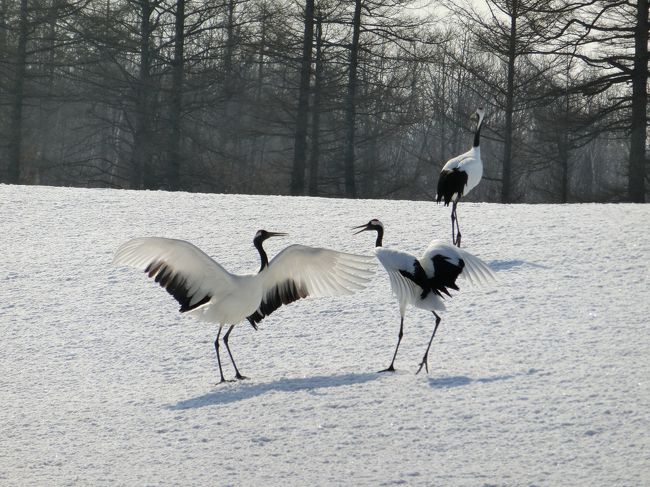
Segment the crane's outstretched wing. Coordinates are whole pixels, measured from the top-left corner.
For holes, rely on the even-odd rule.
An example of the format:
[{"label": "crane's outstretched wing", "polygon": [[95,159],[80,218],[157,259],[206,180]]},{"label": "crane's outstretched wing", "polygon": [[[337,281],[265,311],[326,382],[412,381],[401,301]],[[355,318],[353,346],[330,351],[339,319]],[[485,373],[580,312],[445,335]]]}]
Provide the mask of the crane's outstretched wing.
[{"label": "crane's outstretched wing", "polygon": [[376,256],[388,273],[392,290],[400,303],[400,307],[402,315],[407,304],[415,305],[422,296],[424,289],[427,288],[426,280],[426,276],[417,258],[406,252],[386,248],[378,247],[375,250]]},{"label": "crane's outstretched wing", "polygon": [[328,249],[311,247],[300,245],[291,245],[274,257],[260,276],[263,281],[264,295],[256,312],[248,318],[251,323],[257,323],[281,306],[309,296],[319,297],[349,294],[366,287],[374,271],[375,265],[373,257],[340,252]]},{"label": "crane's outstretched wing", "polygon": [[420,259],[423,265],[433,265],[433,276],[442,274],[447,275],[454,272],[452,266],[459,266],[461,260],[464,262],[459,271],[460,276],[473,285],[485,284],[496,279],[490,268],[479,258],[470,253],[465,250],[440,240],[433,240],[424,253],[423,257]]},{"label": "crane's outstretched wing", "polygon": [[138,268],[143,270],[171,294],[181,304],[179,312],[186,312],[197,308],[206,303],[216,294],[227,294],[231,288],[232,275],[216,262],[197,247],[187,241],[158,237],[134,238],[119,247],[113,259],[113,265],[126,265]]}]

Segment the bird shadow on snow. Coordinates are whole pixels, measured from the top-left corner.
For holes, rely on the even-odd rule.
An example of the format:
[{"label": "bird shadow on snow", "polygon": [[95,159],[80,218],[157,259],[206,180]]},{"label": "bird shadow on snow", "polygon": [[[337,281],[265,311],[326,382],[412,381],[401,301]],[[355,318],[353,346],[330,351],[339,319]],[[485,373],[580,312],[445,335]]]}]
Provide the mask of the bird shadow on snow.
[{"label": "bird shadow on snow", "polygon": [[466,376],[455,376],[439,378],[429,378],[429,387],[441,389],[459,387],[475,384],[487,383],[510,380],[518,377],[534,375],[540,372],[538,369],[529,369],[529,371],[513,374],[493,376],[474,379]]},{"label": "bird shadow on snow", "polygon": [[172,410],[183,410],[230,403],[252,398],[273,391],[291,392],[298,391],[310,391],[364,383],[378,378],[378,374],[369,373],[357,374],[352,373],[341,375],[283,379],[269,383],[261,384],[254,384],[238,383],[236,388],[225,388],[201,395],[195,398],[180,401],[167,407]]},{"label": "bird shadow on snow", "polygon": [[526,261],[522,260],[494,260],[488,263],[488,267],[494,271],[500,271],[509,270],[514,268],[525,267],[529,267],[543,269],[549,269],[549,267],[544,265]]}]

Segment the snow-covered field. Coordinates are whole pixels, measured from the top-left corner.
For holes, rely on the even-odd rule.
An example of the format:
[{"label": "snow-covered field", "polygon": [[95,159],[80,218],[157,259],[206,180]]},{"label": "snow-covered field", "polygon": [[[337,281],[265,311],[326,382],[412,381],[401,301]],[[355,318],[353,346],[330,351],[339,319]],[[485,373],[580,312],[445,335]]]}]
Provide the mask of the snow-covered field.
[{"label": "snow-covered field", "polygon": [[[420,254],[432,238],[450,239],[449,209],[430,202],[347,200],[0,186],[0,401],[0,485],[248,485],[643,486],[650,483],[650,205],[537,205],[460,204],[459,212],[464,248],[487,261],[499,280],[490,288],[463,287],[448,303],[430,355],[430,374],[414,374],[434,325],[431,314],[410,307],[405,318],[405,334],[393,374],[375,373],[389,364],[397,338],[399,313],[382,268],[365,291],[346,297],[303,300],[280,309],[263,321],[257,333],[248,325],[237,327],[229,340],[238,365],[251,380],[215,386],[218,376],[213,344],[217,328],[178,314],[176,301],[137,270],[111,267],[112,255],[119,244],[134,236],[157,235],[191,240],[232,272],[256,272],[260,261],[251,241],[257,228],[289,232],[291,236],[266,242],[270,256],[292,242],[371,254],[375,234],[352,235],[350,228],[377,217],[386,225],[384,245]],[[225,374],[234,375],[226,357]]]}]

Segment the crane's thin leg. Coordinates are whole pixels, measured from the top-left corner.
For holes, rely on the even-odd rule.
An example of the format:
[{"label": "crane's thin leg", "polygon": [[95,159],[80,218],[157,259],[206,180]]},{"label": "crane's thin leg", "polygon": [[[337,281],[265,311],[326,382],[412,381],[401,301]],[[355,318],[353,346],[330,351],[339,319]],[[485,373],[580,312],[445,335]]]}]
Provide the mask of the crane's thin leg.
[{"label": "crane's thin leg", "polygon": [[435,313],[435,311],[432,311],[436,319],[435,326],[430,340],[425,353],[422,360],[416,373],[417,375],[421,370],[424,365],[428,375],[429,370],[428,369],[428,354],[434,337],[439,324],[441,320],[440,316]]},{"label": "crane's thin leg", "polygon": [[[453,202],[452,213],[452,238],[453,244],[460,248],[461,245],[461,234],[458,221],[457,214],[457,205],[460,198]],[[453,238],[454,228],[454,222],[456,227],[456,234],[455,241]]]},{"label": "crane's thin leg", "polygon": [[394,367],[394,363],[403,335],[403,317],[402,315],[401,319],[397,345],[390,365],[388,368],[378,371],[381,372],[393,372],[395,371]]},{"label": "crane's thin leg", "polygon": [[228,344],[229,335],[234,328],[235,325],[231,325],[227,332],[225,334],[223,339],[224,343],[225,344],[229,355],[234,368],[236,372],[236,379],[243,380],[241,379],[245,379],[249,378],[242,375],[241,375],[236,365]]},{"label": "crane's thin leg", "polygon": [[454,201],[452,205],[451,216],[452,236],[452,242],[454,246],[456,244],[455,229],[455,219],[456,221],[455,210],[456,204]]},{"label": "crane's thin leg", "polygon": [[220,375],[221,377],[220,383],[226,382],[226,381],[223,374],[222,367],[220,359],[219,348],[220,348],[219,343],[220,334],[222,329],[222,325],[220,325],[217,336],[214,343],[217,356],[218,363]]}]

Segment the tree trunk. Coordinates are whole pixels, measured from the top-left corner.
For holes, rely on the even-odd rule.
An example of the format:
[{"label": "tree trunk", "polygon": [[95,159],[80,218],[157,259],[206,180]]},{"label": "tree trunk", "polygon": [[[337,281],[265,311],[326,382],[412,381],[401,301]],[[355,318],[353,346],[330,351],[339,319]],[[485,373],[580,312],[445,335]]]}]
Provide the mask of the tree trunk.
[{"label": "tree trunk", "polygon": [[[257,53],[258,59],[257,75],[255,87],[255,96],[254,100],[257,107],[263,107],[263,87],[266,74],[264,67],[266,62],[265,57],[265,53],[268,48],[267,43],[267,27],[269,20],[269,9],[266,3],[260,4],[260,40]],[[259,184],[260,178],[256,175],[259,169],[264,166],[264,161],[266,134],[260,133],[253,139],[249,145],[249,154],[247,160],[250,161],[248,178],[253,182],[250,186],[250,191],[254,193],[260,190]]]},{"label": "tree trunk", "polygon": [[15,60],[15,67],[10,118],[9,123],[9,131],[8,154],[9,163],[7,175],[7,182],[11,184],[16,184],[20,183],[21,161],[22,153],[23,110],[25,94],[24,90],[27,56],[26,51],[28,36],[28,4],[27,0],[20,0],[20,6],[17,50]]},{"label": "tree trunk", "polygon": [[226,92],[232,88],[233,57],[235,45],[234,32],[234,15],[235,5],[234,0],[228,0],[227,13],[228,16],[226,28],[226,36],[227,36],[225,49],[224,64],[224,72],[226,76]]},{"label": "tree trunk", "polygon": [[512,131],[514,104],[514,84],[516,53],[517,19],[517,6],[518,0],[513,0],[512,5],[508,55],[505,118],[504,148],[502,166],[502,178],[501,203],[509,203],[512,199],[512,146],[513,140]]},{"label": "tree trunk", "polygon": [[[559,146],[558,151],[561,174],[560,191],[560,203],[567,203],[569,196],[569,161],[568,138],[567,130],[560,134]],[[568,130],[567,124],[563,124],[566,129]]]},{"label": "tree trunk", "polygon": [[[447,160],[447,154],[445,148],[447,142],[446,131],[446,103],[442,102],[438,102],[439,108],[440,131],[439,148],[439,160],[438,158],[439,166],[435,169],[440,170]],[[440,100],[447,100],[446,86],[447,78],[447,70],[448,64],[444,56],[443,57],[440,69],[441,87]]]},{"label": "tree trunk", "polygon": [[312,122],[311,150],[310,159],[308,195],[313,196],[318,196],[318,179],[320,160],[320,122],[321,96],[323,72],[322,47],[322,15],[319,13],[316,18],[316,34],[315,39],[316,43],[315,64],[315,77],[313,93]]},{"label": "tree trunk", "polygon": [[224,53],[224,83],[223,88],[225,109],[224,124],[221,128],[222,132],[224,154],[229,162],[229,170],[226,175],[227,180],[226,186],[230,191],[245,192],[250,192],[252,183],[248,175],[247,162],[242,150],[242,120],[240,95],[242,90],[240,74],[238,70],[235,55],[239,40],[236,22],[236,8],[238,4],[236,0],[227,0],[226,39]]},{"label": "tree trunk", "polygon": [[10,0],[0,0],[0,52],[4,54],[8,52],[7,47],[8,20],[7,16],[8,8],[8,4]]},{"label": "tree trunk", "polygon": [[305,5],[304,31],[302,61],[300,75],[300,81],[295,133],[294,146],[294,159],[290,187],[290,191],[292,195],[304,195],[307,139],[307,126],[309,106],[309,93],[313,38],[314,16],[314,0],[306,0]]},{"label": "tree trunk", "polygon": [[169,190],[176,191],[180,189],[180,170],[182,157],[181,146],[181,127],[184,62],[184,40],[185,18],[185,0],[177,0],[177,6],[175,18],[175,26],[174,57],[172,63],[171,105],[170,110],[171,136],[169,153],[167,181]]},{"label": "tree trunk", "polygon": [[27,170],[29,179],[25,182],[31,184],[38,183],[41,169],[53,161],[53,141],[52,135],[59,126],[52,116],[57,111],[54,97],[56,54],[56,41],[58,13],[58,4],[56,0],[51,0],[48,7],[46,20],[47,32],[43,39],[43,83],[42,94],[39,98],[38,131],[40,136],[37,144],[38,148],[35,159],[31,167],[23,168],[23,171]]},{"label": "tree trunk", "polygon": [[355,180],[355,121],[356,117],[355,102],[356,97],[359,44],[362,0],[355,0],[355,8],[353,20],[353,35],[350,50],[348,86],[345,107],[345,143],[344,166],[345,184],[346,196],[353,198],[357,196]]},{"label": "tree trunk", "polygon": [[569,83],[571,72],[570,67],[572,66],[568,58],[565,73],[566,79],[562,118],[561,119],[560,128],[558,153],[561,172],[560,193],[560,203],[567,203],[569,199],[570,170],[569,165],[570,150],[569,143],[569,135],[570,125],[569,121],[571,104],[570,106]]},{"label": "tree trunk", "polygon": [[637,0],[637,23],[635,29],[635,47],[634,70],[632,76],[632,105],[628,184],[628,197],[630,201],[640,203],[645,202],[645,184],[646,170],[645,166],[646,150],[647,110],[648,96],[647,92],[648,74],[648,0]]},{"label": "tree trunk", "polygon": [[267,18],[269,14],[267,8],[267,6],[264,2],[261,6],[261,13],[260,40],[258,56],[259,56],[257,77],[256,84],[256,95],[255,100],[258,105],[260,103],[262,95],[262,90],[265,73],[264,67],[265,59],[265,53],[267,38],[267,25],[268,21]]},{"label": "tree trunk", "polygon": [[151,125],[150,100],[151,55],[150,51],[151,17],[153,10],[150,0],[141,0],[139,4],[141,9],[140,40],[140,54],[139,77],[136,90],[135,113],[135,123],[134,144],[129,182],[131,189],[142,189],[145,178],[144,171],[150,170],[151,157],[150,136]]}]

